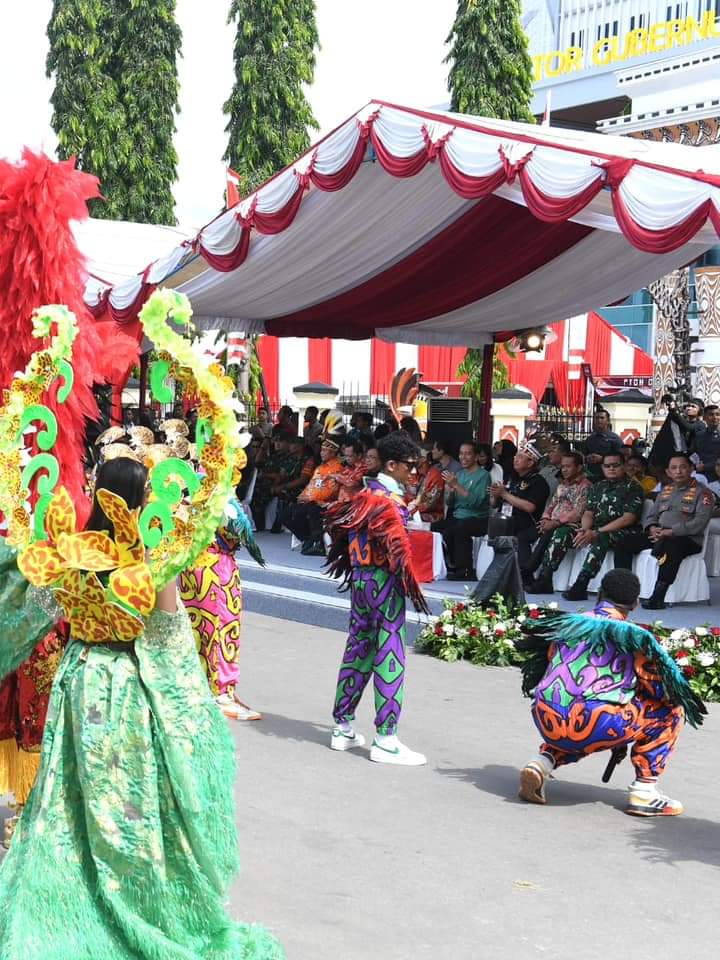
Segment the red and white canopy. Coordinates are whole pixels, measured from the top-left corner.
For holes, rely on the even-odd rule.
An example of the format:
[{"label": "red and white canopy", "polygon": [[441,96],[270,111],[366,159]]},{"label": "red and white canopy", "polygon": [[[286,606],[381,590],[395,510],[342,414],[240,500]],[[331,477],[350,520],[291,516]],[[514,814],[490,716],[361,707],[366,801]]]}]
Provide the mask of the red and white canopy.
[{"label": "red and white canopy", "polygon": [[129,322],[157,284],[173,285],[190,296],[200,326],[274,335],[363,339],[374,335],[391,342],[481,345],[495,332],[552,322],[615,302],[680,265],[691,262],[716,242],[720,231],[720,160],[714,151],[414,109],[373,101],[303,155],[299,160],[136,277],[108,289],[91,280],[85,299],[97,317],[109,310],[115,320]]}]

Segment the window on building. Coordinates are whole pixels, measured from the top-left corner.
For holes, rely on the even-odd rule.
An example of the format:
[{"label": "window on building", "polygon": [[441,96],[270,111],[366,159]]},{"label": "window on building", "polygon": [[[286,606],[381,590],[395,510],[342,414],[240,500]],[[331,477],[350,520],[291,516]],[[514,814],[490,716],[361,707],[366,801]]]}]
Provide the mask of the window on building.
[{"label": "window on building", "polygon": [[652,334],[653,312],[652,300],[647,290],[642,290],[635,293],[621,305],[597,311],[619,331],[639,347],[648,353],[652,353]]},{"label": "window on building", "polygon": [[574,47],[575,46],[582,48],[584,45],[584,30],[577,31],[572,31],[570,35],[570,46]]},{"label": "window on building", "polygon": [[615,20],[612,24],[612,36],[618,36],[619,30],[619,21]]},{"label": "window on building", "polygon": [[632,30],[645,28],[646,24],[647,18],[646,14],[642,14],[637,16],[635,15],[631,16],[630,19],[629,29]]}]

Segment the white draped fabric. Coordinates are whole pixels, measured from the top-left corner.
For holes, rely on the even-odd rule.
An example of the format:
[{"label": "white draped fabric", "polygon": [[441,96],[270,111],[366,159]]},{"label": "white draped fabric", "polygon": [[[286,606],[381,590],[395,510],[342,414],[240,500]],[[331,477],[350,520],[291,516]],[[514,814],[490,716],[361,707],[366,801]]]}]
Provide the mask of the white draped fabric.
[{"label": "white draped fabric", "polygon": [[295,336],[365,339],[374,335],[396,343],[480,345],[496,332],[553,321],[615,302],[675,267],[693,260],[717,241],[720,224],[720,160],[713,151],[406,108],[373,101],[253,194],[130,279],[109,288],[96,281],[88,284],[85,300],[97,316],[107,308],[119,322],[131,322],[156,284],[173,285],[190,296],[200,326]]}]

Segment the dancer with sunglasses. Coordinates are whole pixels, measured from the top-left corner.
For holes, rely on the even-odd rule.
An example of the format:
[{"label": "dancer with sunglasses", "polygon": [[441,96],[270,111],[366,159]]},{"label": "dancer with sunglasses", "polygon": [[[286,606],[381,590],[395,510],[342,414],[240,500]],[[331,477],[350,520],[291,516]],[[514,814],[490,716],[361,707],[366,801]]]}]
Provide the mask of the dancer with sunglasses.
[{"label": "dancer with sunglasses", "polygon": [[331,749],[343,751],[364,746],[365,738],[354,729],[355,711],[372,675],[375,689],[376,731],[369,757],[375,762],[412,766],[426,764],[425,756],[408,748],[398,739],[397,732],[403,701],[405,665],[405,608],[408,595],[418,610],[428,610],[413,571],[407,525],[408,512],[402,493],[416,467],[421,451],[404,431],[395,431],[378,442],[382,470],[376,478],[366,478],[364,489],[348,502],[338,502],[327,509],[325,515],[326,528],[333,540],[327,561],[332,575],[344,578],[351,591],[350,630],[338,677],[333,714],[335,722],[330,741]]}]

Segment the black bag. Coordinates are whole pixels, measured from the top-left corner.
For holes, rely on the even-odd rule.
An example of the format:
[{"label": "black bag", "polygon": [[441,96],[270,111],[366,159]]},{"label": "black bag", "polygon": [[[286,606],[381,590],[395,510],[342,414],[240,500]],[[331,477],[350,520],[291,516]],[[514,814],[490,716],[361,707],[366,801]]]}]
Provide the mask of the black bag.
[{"label": "black bag", "polygon": [[525,596],[517,552],[517,538],[510,536],[497,536],[489,539],[488,544],[494,548],[494,559],[478,583],[471,596],[471,600],[476,603],[484,604],[497,594],[502,595],[506,601],[512,601],[518,604],[524,604]]}]

